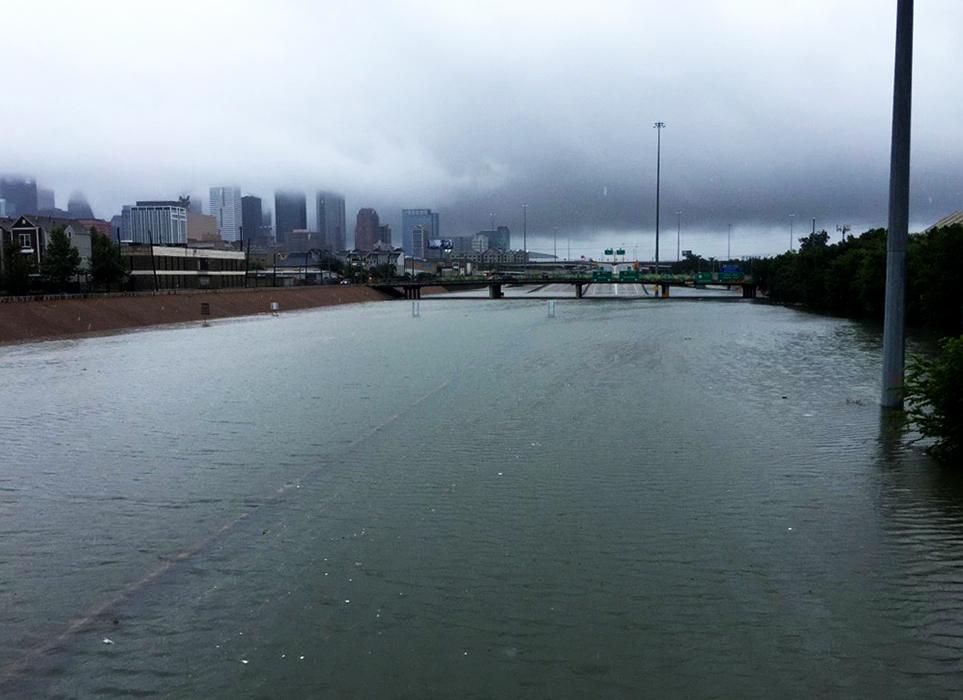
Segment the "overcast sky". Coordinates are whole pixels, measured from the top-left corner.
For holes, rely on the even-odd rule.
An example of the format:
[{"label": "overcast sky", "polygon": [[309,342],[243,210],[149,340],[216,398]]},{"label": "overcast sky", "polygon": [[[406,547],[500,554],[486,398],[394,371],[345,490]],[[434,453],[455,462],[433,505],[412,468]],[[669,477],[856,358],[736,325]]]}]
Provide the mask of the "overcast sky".
[{"label": "overcast sky", "polygon": [[[733,224],[732,255],[776,252],[789,246],[789,214],[796,214],[796,230],[849,223],[857,230],[885,224],[896,0],[676,0],[669,2],[406,1],[136,2],[31,0],[4,4],[4,92],[9,98],[0,114],[0,171],[28,173],[55,189],[60,207],[74,188],[84,190],[98,215],[109,219],[125,203],[190,191],[206,200],[208,185],[235,184],[270,201],[275,187],[332,188],[346,194],[350,229],[358,207],[373,205],[398,234],[401,207],[430,207],[440,211],[443,236],[467,234],[489,226],[489,213],[521,235],[521,203],[528,202],[530,247],[550,251],[556,226],[560,253],[596,255],[605,244],[637,245],[641,256],[651,255],[655,216],[656,120],[664,120],[662,174],[663,243],[675,256],[676,211],[682,210],[682,246],[707,255],[725,255],[729,223]],[[920,228],[963,206],[962,2],[958,0],[917,1],[911,225]]]}]

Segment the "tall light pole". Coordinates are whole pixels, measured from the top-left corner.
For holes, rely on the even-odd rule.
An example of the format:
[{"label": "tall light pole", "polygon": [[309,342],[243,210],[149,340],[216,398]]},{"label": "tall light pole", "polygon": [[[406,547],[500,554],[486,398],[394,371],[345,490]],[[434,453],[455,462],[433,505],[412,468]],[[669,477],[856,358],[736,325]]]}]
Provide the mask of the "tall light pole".
[{"label": "tall light pole", "polygon": [[794,238],[793,231],[794,219],[797,214],[789,214],[790,222],[790,236],[789,240],[790,244],[790,252],[794,251]]},{"label": "tall light pole", "polygon": [[681,219],[682,211],[678,209],[677,214],[677,263],[681,260],[680,246],[681,234]]},{"label": "tall light pole", "polygon": [[905,316],[905,284],[910,172],[912,85],[913,19],[914,0],[898,0],[895,54],[888,225],[881,406],[888,409],[902,409],[904,392]]},{"label": "tall light pole", "polygon": [[557,262],[557,236],[558,228],[554,226],[553,233],[553,252],[554,258]]},{"label": "tall light pole", "polygon": [[661,130],[667,126],[664,122],[659,121],[654,124],[653,128],[657,128],[657,176],[656,209],[656,229],[655,252],[655,274],[659,275],[659,247],[660,225],[660,180],[661,158]]},{"label": "tall light pole", "polygon": [[523,215],[523,249],[527,254],[527,207],[528,207],[527,203],[522,203]]},{"label": "tall light pole", "polygon": [[727,245],[727,261],[731,261],[731,243],[732,223],[728,224]]}]

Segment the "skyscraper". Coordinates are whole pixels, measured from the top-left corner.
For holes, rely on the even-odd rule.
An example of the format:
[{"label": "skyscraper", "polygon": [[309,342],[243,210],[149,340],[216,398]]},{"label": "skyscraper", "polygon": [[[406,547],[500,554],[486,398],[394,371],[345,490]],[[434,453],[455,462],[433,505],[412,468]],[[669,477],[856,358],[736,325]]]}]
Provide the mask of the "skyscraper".
[{"label": "skyscraper", "polygon": [[355,237],[354,248],[363,251],[369,251],[373,250],[380,237],[380,222],[377,212],[371,208],[363,208],[358,211],[355,232]]},{"label": "skyscraper", "polygon": [[0,179],[0,195],[6,202],[7,216],[11,217],[36,214],[38,210],[38,197],[36,181],[32,179],[14,176],[7,176]]},{"label": "skyscraper", "polygon": [[317,215],[317,227],[322,239],[324,246],[330,250],[339,251],[346,249],[346,221],[345,202],[342,196],[328,192],[318,192],[316,197]]},{"label": "skyscraper", "polygon": [[223,241],[236,242],[241,240],[242,211],[241,192],[238,187],[210,187],[210,214],[216,218],[218,223],[218,230]]},{"label": "skyscraper", "polygon": [[165,245],[185,245],[187,241],[187,209],[180,201],[138,201],[135,206],[125,205],[122,210],[122,223],[121,240],[142,244]]},{"label": "skyscraper", "polygon": [[275,236],[277,244],[284,244],[288,233],[296,229],[307,229],[306,204],[306,198],[303,192],[277,191],[275,195]]},{"label": "skyscraper", "polygon": [[261,198],[249,195],[241,197],[242,217],[242,234],[241,239],[245,242],[252,241],[259,236],[263,218]]},{"label": "skyscraper", "polygon": [[419,258],[425,258],[425,248],[417,245],[413,232],[416,226],[422,226],[424,235],[420,237],[424,240],[441,238],[438,213],[428,209],[403,209],[402,228],[402,246],[406,254]]},{"label": "skyscraper", "polygon": [[83,193],[75,190],[71,195],[68,201],[67,210],[71,219],[93,219],[94,217],[92,210]]},{"label": "skyscraper", "polygon": [[53,210],[56,208],[55,193],[53,189],[37,186],[37,212],[45,210]]},{"label": "skyscraper", "polygon": [[498,226],[496,230],[489,230],[480,232],[488,237],[488,244],[490,249],[494,249],[502,251],[506,251],[510,250],[510,229],[505,226]]}]

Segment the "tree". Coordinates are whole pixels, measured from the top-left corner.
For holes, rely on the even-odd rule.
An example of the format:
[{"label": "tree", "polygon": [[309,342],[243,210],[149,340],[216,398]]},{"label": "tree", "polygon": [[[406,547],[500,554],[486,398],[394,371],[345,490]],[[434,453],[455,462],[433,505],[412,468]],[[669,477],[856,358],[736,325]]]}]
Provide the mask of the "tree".
[{"label": "tree", "polygon": [[80,256],[78,250],[73,246],[63,227],[52,230],[41,266],[41,273],[54,289],[62,292],[78,273],[80,266]]},{"label": "tree", "polygon": [[941,341],[941,351],[936,358],[928,361],[916,355],[910,357],[907,370],[906,393],[909,417],[924,437],[935,438],[934,452],[941,457],[949,458],[963,454],[963,394],[960,390],[963,385],[963,336]]},{"label": "tree", "polygon": [[3,258],[4,286],[10,294],[21,294],[27,292],[30,286],[30,275],[36,271],[32,256],[22,254],[19,245],[12,241],[8,241],[3,244]]},{"label": "tree", "polygon": [[121,257],[120,246],[109,238],[92,227],[90,231],[91,235],[91,274],[94,284],[103,285],[108,293],[114,284],[120,285],[126,276],[128,271]]}]

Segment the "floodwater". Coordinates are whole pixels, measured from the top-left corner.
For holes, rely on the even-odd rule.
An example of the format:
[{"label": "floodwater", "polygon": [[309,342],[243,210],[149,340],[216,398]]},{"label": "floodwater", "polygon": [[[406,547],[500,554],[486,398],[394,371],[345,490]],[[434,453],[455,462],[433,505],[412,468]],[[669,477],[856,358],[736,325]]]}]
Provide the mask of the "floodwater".
[{"label": "floodwater", "polygon": [[547,318],[545,300],[424,300],[415,319],[410,302],[385,302],[0,349],[0,696],[331,697],[779,697],[784,696],[949,697],[963,692],[963,481],[879,423],[879,332],[855,323],[745,301],[558,301],[555,318]]}]

